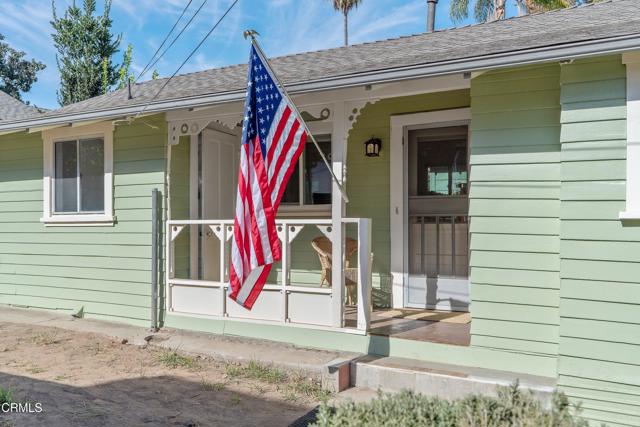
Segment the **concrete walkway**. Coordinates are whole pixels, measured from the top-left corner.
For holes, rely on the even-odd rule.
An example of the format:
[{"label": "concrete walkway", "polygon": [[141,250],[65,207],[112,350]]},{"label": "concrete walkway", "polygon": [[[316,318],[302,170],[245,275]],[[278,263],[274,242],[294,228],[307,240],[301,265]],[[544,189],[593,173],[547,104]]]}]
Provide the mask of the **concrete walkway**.
[{"label": "concrete walkway", "polygon": [[79,319],[68,315],[43,310],[14,308],[0,305],[0,322],[26,324],[36,326],[41,325],[74,331],[101,334],[136,345],[151,345],[224,361],[245,363],[251,360],[291,370],[303,371],[322,379],[324,387],[332,391],[341,391],[349,386],[349,365],[351,361],[362,355],[357,353],[340,352],[301,348],[287,344],[264,340],[231,337],[190,331],[166,329],[153,333],[146,328],[133,326],[120,323],[91,319]]}]

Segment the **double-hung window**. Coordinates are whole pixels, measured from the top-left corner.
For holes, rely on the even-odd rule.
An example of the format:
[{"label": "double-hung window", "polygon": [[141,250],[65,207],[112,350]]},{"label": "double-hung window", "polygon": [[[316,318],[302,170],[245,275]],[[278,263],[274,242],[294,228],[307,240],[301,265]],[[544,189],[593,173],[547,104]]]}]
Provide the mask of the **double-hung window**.
[{"label": "double-hung window", "polygon": [[80,132],[76,129],[62,128],[44,132],[44,191],[45,197],[43,222],[48,224],[83,223],[113,223],[112,202],[112,124],[100,124],[87,127],[86,132]]},{"label": "double-hung window", "polygon": [[[313,142],[308,138],[304,150],[296,167],[290,178],[280,203],[284,207],[300,206],[309,207],[314,206],[319,208],[331,205],[332,183],[331,174],[324,162]],[[315,135],[316,140],[327,160],[331,161],[331,135]]]},{"label": "double-hung window", "polygon": [[54,214],[104,214],[104,140],[100,137],[90,139],[80,139],[55,142],[54,180],[53,190],[54,198]]}]

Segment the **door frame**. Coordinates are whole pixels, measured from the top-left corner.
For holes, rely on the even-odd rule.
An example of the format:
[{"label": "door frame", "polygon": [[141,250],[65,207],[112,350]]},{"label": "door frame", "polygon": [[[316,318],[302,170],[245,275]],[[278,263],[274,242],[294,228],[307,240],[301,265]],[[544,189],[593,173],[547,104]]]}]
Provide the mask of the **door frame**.
[{"label": "door frame", "polygon": [[[207,136],[217,144],[218,154],[218,158],[220,155],[220,144],[225,144],[234,146],[239,152],[240,148],[240,135],[235,131],[230,131],[215,124],[211,124],[196,135],[191,135],[190,141],[189,176],[189,216],[191,220],[206,219],[225,219],[223,218],[199,218],[202,208],[203,198],[198,198],[200,187],[200,180],[202,171],[200,166],[199,157],[200,153],[198,147],[200,143],[204,144],[207,139]],[[190,265],[191,279],[198,279],[199,271],[200,233],[200,226],[191,226],[192,230],[197,227],[197,232],[190,232]],[[220,180],[218,180],[218,195],[222,194],[220,186]],[[234,185],[237,185],[237,179],[234,174]],[[235,187],[231,191],[236,192]]]},{"label": "door frame", "polygon": [[462,108],[390,116],[390,221],[392,294],[392,304],[394,308],[403,308],[407,306],[408,262],[408,180],[406,170],[406,161],[408,150],[408,130],[418,128],[441,127],[460,125],[469,125],[471,120],[471,108]]}]

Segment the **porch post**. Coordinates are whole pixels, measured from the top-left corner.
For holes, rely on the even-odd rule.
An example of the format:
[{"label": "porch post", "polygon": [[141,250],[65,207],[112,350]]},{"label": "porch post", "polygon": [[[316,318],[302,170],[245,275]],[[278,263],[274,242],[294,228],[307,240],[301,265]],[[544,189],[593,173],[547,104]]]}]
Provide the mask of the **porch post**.
[{"label": "porch post", "polygon": [[[345,210],[345,204],[337,184],[332,182],[332,203],[331,207],[332,227],[332,273],[331,277],[332,291],[332,326],[337,327],[344,327],[344,266],[343,262],[344,244],[344,226],[342,222]],[[332,153],[331,158],[333,171],[344,188],[344,167],[346,156],[346,146],[347,132],[345,120],[345,102],[335,102],[333,106],[333,120]]]}]

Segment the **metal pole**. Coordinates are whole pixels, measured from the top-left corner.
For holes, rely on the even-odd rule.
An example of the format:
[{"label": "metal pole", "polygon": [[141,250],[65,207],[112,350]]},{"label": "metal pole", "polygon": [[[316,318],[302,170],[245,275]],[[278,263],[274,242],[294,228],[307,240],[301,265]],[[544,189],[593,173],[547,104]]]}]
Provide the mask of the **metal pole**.
[{"label": "metal pole", "polygon": [[159,191],[156,189],[152,189],[152,239],[151,270],[151,328],[154,332],[158,330],[158,205]]},{"label": "metal pole", "polygon": [[435,26],[435,17],[437,0],[427,0],[428,9],[427,16],[427,32],[434,32]]},{"label": "metal pole", "polygon": [[255,37],[257,33],[253,30],[248,30],[244,33],[246,38],[247,36],[251,37],[252,44],[256,49],[261,58],[265,64],[270,75],[279,87],[281,90],[284,96],[289,102],[295,114],[299,117],[301,122],[304,127],[308,137],[312,140],[327,168],[340,191],[345,203],[349,203],[348,197],[327,159],[306,123],[302,118],[300,112],[288,93],[285,87],[273,71],[264,53],[260,47]]}]

